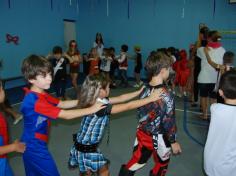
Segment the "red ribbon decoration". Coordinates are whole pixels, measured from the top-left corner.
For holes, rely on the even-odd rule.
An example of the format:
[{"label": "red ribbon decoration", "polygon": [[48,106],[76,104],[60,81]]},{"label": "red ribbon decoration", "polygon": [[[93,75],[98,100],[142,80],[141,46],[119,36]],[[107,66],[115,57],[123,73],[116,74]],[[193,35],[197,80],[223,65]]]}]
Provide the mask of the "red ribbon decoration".
[{"label": "red ribbon decoration", "polygon": [[18,45],[19,37],[17,36],[11,36],[10,34],[6,34],[6,42],[8,43],[12,42],[16,45]]}]

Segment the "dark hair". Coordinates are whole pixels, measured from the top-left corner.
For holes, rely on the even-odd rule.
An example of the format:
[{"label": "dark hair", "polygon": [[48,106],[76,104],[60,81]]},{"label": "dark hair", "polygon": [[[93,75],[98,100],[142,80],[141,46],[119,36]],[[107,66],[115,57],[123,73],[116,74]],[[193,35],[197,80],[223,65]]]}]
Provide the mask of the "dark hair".
[{"label": "dark hair", "polygon": [[99,95],[100,89],[104,89],[108,86],[110,81],[108,80],[104,74],[100,73],[101,74],[91,75],[87,76],[84,82],[83,83],[79,93],[79,107],[84,108],[88,107],[94,104],[95,100],[97,99]]},{"label": "dark hair", "polygon": [[232,70],[225,72],[221,77],[219,85],[219,90],[220,88],[223,92],[225,97],[229,99],[236,99],[236,80],[235,82],[236,78],[236,70]]},{"label": "dark hair", "polygon": [[162,68],[169,68],[171,64],[171,58],[165,54],[165,53],[161,51],[156,51],[158,52],[152,52],[148,58],[146,62],[146,68],[149,75],[150,77],[155,76],[159,74]]},{"label": "dark hair", "polygon": [[223,63],[226,64],[233,64],[234,62],[234,53],[230,51],[229,51],[225,52],[225,53],[223,57]]},{"label": "dark hair", "polygon": [[100,36],[100,41],[104,46],[102,34],[100,33],[96,33],[96,37],[95,42],[98,43],[98,36]]},{"label": "dark hair", "polygon": [[63,52],[61,47],[59,46],[55,46],[53,49],[53,54],[62,54],[62,52]]},{"label": "dark hair", "polygon": [[124,43],[121,47],[121,49],[123,52],[127,52],[128,50],[128,46],[125,44]]},{"label": "dark hair", "polygon": [[36,79],[36,76],[41,75],[45,76],[49,73],[52,72],[52,68],[50,62],[46,59],[40,56],[36,55],[30,55],[30,56],[23,60],[22,66],[21,68],[22,74],[23,74],[25,79],[28,80],[32,79]]},{"label": "dark hair", "polygon": [[217,42],[221,37],[218,31],[214,30],[210,31],[208,33],[208,38],[210,38],[213,42]]},{"label": "dark hair", "polygon": [[109,50],[115,52],[115,48],[113,47],[108,48],[111,49]]}]

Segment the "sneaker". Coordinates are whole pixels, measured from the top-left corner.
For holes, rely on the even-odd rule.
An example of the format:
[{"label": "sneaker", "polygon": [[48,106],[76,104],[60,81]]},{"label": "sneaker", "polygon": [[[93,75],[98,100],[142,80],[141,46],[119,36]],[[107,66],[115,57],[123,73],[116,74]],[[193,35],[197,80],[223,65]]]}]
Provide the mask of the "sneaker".
[{"label": "sneaker", "polygon": [[15,125],[19,123],[23,118],[22,114],[21,116],[20,114],[17,119],[14,120],[13,125]]}]

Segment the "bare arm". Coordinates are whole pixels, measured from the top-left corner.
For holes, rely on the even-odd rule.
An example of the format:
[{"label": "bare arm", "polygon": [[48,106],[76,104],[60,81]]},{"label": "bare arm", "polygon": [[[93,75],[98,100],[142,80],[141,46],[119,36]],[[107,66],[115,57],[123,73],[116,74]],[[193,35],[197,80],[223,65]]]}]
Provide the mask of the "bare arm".
[{"label": "bare arm", "polygon": [[132,101],[127,103],[114,105],[112,108],[111,113],[112,114],[113,114],[129,110],[137,108],[145,105],[152,102],[156,101],[162,97],[160,97],[162,93],[162,91],[160,90],[154,90],[149,97],[143,99],[137,100]]},{"label": "bare arm", "polygon": [[133,92],[125,94],[115,97],[110,98],[109,100],[111,104],[115,104],[124,102],[132,99],[138,96],[142,91],[144,87],[144,85],[140,90]]},{"label": "bare arm", "polygon": [[61,110],[59,113],[58,118],[66,119],[67,120],[77,118],[85,115],[92,114],[100,110],[101,109],[102,109],[106,106],[103,106],[103,103],[97,103],[99,102],[95,103],[93,106],[86,108],[81,109],[67,110]]},{"label": "bare arm", "polygon": [[25,144],[20,142],[17,140],[13,143],[8,145],[2,146],[0,148],[0,155],[2,155],[13,152],[18,152],[23,153],[25,150]]},{"label": "bare arm", "polygon": [[57,105],[59,108],[66,109],[72,108],[77,106],[79,101],[77,100],[69,100],[65,101],[60,101],[58,105]]}]

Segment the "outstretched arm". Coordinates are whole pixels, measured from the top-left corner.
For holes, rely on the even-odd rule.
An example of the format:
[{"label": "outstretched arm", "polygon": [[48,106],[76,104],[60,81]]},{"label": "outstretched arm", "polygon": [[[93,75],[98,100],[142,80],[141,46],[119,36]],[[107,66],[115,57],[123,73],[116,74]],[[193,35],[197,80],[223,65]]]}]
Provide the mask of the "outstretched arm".
[{"label": "outstretched arm", "polygon": [[141,93],[144,88],[144,85],[140,90],[133,92],[125,94],[115,97],[109,98],[109,100],[111,104],[115,104],[125,102],[132,99],[136,97]]},{"label": "outstretched arm", "polygon": [[102,105],[104,104],[103,103],[97,102],[92,106],[87,108],[80,109],[68,110],[61,110],[58,115],[58,118],[60,118],[68,120],[80,117],[85,115],[92,114],[106,107]]},{"label": "outstretched arm", "polygon": [[22,153],[24,152],[26,147],[25,148],[25,144],[20,142],[17,140],[13,143],[8,145],[1,146],[0,149],[0,155],[2,155],[13,152],[18,152]]},{"label": "outstretched arm", "polygon": [[77,106],[79,101],[77,100],[69,100],[65,101],[60,101],[58,105],[57,105],[59,108],[66,109],[72,108]]},{"label": "outstretched arm", "polygon": [[162,90],[160,89],[156,90],[154,90],[149,97],[143,99],[137,100],[132,101],[127,103],[114,105],[112,108],[111,113],[112,114],[113,114],[129,110],[137,108],[145,105],[152,102],[156,101],[161,98]]}]

